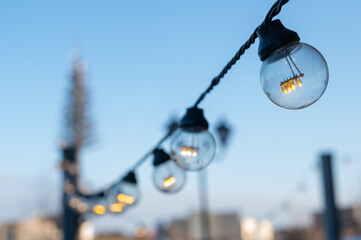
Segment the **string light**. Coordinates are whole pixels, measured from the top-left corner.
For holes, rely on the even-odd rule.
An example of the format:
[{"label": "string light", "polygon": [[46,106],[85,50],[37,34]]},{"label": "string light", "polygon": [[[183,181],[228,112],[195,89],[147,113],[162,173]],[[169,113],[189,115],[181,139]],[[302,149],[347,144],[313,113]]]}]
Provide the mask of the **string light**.
[{"label": "string light", "polygon": [[106,213],[106,207],[103,205],[99,204],[95,204],[92,209],[94,213],[98,215],[102,215]]},{"label": "string light", "polygon": [[[95,213],[101,215],[108,211],[104,204],[97,203],[93,205],[89,203],[99,198],[108,198],[108,209],[112,212],[122,212],[127,207],[134,204],[138,201],[139,195],[134,172],[159,146],[171,136],[174,135],[171,145],[171,157],[178,166],[185,170],[196,171],[205,167],[213,160],[215,153],[215,139],[208,130],[208,123],[203,115],[203,111],[198,106],[220,81],[253,43],[260,36],[259,56],[263,62],[261,70],[261,84],[265,93],[273,102],[282,107],[290,109],[299,109],[311,105],[321,97],[327,86],[328,80],[328,67],[323,57],[315,48],[300,42],[297,33],[284,28],[279,20],[272,21],[273,17],[279,14],[283,5],[290,0],[277,0],[267,14],[264,21],[254,30],[250,37],[242,46],[217,76],[213,78],[209,86],[199,97],[193,107],[189,108],[179,124],[175,124],[173,128],[157,143],[153,149],[145,154],[143,158],[136,162],[127,175],[119,183],[113,184],[108,188],[95,194],[88,194],[78,193],[73,184],[73,191],[68,190],[72,187],[68,185],[66,193],[70,196],[75,192],[80,196],[70,198],[68,204],[81,213],[91,210]],[[156,185],[159,189],[166,192],[177,191],[185,183],[184,179],[170,170],[164,171],[172,174],[155,174],[174,162],[168,159],[155,168],[153,177]],[[69,168],[69,161],[64,159],[61,166],[72,175],[76,175],[78,171],[77,164]],[[82,197],[89,200],[85,202],[78,199]],[[161,180],[155,180],[157,175]],[[318,71],[318,75],[314,73]],[[173,134],[177,128],[179,129]]]},{"label": "string light", "polygon": [[74,184],[67,182],[64,187],[64,190],[66,194],[70,194],[74,193],[75,189],[75,188]]},{"label": "string light", "polygon": [[115,212],[113,213],[121,212],[126,208],[135,204],[137,201],[139,197],[139,192],[137,186],[137,182],[136,177],[134,172],[129,172],[126,176],[122,178],[121,182],[114,186],[110,191],[109,195],[110,201],[109,199],[110,205],[110,211]]},{"label": "string light", "polygon": [[208,130],[208,123],[203,114],[203,110],[196,107],[192,107],[187,109],[185,116],[181,119],[180,124],[180,129],[176,132],[174,137],[171,143],[171,155],[173,159],[182,169],[192,171],[197,171],[202,169],[208,165],[213,159],[215,155],[215,150],[216,146],[214,138]]},{"label": "string light", "polygon": [[123,209],[124,205],[121,203],[114,203],[109,206],[109,210],[114,213],[118,213],[123,211]]},{"label": "string light", "polygon": [[88,205],[84,202],[80,201],[77,205],[76,207],[77,211],[81,213],[85,213],[88,209]]},{"label": "string light", "polygon": [[153,153],[154,157],[153,166],[154,166],[153,177],[153,181],[156,187],[163,192],[176,192],[180,190],[184,186],[186,178],[186,173],[173,162],[170,157],[164,150],[160,149],[156,149]]},{"label": "string light", "polygon": [[322,95],[326,89],[328,82],[328,76],[329,76],[327,64],[321,53],[311,46],[304,43],[299,43],[300,39],[297,33],[286,28],[282,24],[280,20],[274,20],[261,26],[257,32],[260,39],[259,50],[259,58],[263,61],[261,69],[261,85],[264,91],[270,100],[279,106],[289,109],[299,109],[307,107],[317,101]]}]

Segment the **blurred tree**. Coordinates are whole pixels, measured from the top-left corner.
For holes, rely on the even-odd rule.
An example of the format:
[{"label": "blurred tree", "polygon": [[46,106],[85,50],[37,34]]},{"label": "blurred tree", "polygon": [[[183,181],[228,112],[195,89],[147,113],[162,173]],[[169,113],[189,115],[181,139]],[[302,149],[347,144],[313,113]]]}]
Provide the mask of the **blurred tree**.
[{"label": "blurred tree", "polygon": [[79,160],[78,158],[80,150],[91,141],[90,132],[91,126],[87,110],[88,105],[87,90],[85,86],[84,65],[80,60],[78,56],[74,56],[73,65],[71,76],[71,83],[65,115],[65,123],[64,136],[65,140],[62,147],[63,153],[62,167],[64,175],[63,202],[63,226],[63,240],[75,240],[79,226],[82,221],[81,215],[69,208],[67,203],[69,194],[78,191],[78,181],[79,169],[78,164]]}]

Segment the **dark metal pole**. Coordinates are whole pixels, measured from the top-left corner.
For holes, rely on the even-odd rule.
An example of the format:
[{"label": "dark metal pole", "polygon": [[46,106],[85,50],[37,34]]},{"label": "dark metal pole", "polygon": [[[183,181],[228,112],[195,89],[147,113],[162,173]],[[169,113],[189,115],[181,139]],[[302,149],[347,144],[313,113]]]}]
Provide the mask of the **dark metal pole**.
[{"label": "dark metal pole", "polygon": [[[66,201],[69,199],[65,199],[67,195],[64,189],[63,196],[63,217],[62,221],[63,235],[63,239],[66,240],[75,240],[77,236],[78,229],[81,221],[80,214],[72,210],[68,207]],[[67,148],[63,149],[63,159],[66,159],[69,164],[76,163],[76,150],[72,147]],[[70,174],[68,170],[65,167],[64,172],[64,187],[66,183],[71,183],[74,185],[74,189],[76,189],[78,177],[78,174]]]},{"label": "dark metal pole", "polygon": [[199,190],[200,210],[200,214],[201,232],[200,230],[202,240],[210,240],[211,238],[210,230],[209,215],[209,207],[208,194],[207,175],[207,171],[208,170],[204,169],[198,173],[199,185]]},{"label": "dark metal pole", "polygon": [[325,154],[321,156],[323,174],[324,194],[325,205],[324,216],[324,222],[326,235],[328,240],[340,240],[339,229],[339,225],[338,214],[335,202],[335,197],[333,180],[332,163],[332,156],[329,154]]}]

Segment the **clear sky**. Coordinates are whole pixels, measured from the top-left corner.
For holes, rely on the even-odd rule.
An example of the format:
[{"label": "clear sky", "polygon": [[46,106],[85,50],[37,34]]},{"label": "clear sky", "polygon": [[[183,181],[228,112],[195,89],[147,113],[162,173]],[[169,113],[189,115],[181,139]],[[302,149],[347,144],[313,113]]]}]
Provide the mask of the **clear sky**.
[{"label": "clear sky", "polygon": [[[78,48],[88,68],[87,77],[91,94],[91,110],[98,142],[84,150],[81,161],[81,179],[95,190],[107,185],[120,175],[164,134],[164,125],[172,114],[182,115],[244,42],[263,19],[273,2],[269,0],[243,1],[192,1],[188,0],[178,1],[40,1],[1,1],[0,6],[0,107],[1,113],[0,166],[0,221],[12,220],[27,216],[40,206],[48,211],[55,211],[59,205],[60,175],[53,166],[61,157],[57,142],[61,137],[62,122],[71,65],[69,54],[73,48]],[[340,159],[349,155],[354,161],[351,167],[338,169],[338,198],[341,204],[346,205],[361,198],[361,157],[360,144],[361,132],[360,55],[361,29],[360,1],[308,0],[299,1],[291,0],[283,9],[279,17],[285,26],[298,32],[302,41],[316,47],[324,56],[328,63],[330,74],[329,85],[323,97],[309,108],[296,111],[282,109],[268,100],[259,83],[259,72],[261,64],[257,55],[258,40],[201,105],[210,123],[214,125],[221,118],[227,118],[232,125],[234,132],[226,159],[211,164],[209,168],[210,201],[211,211],[235,211],[242,215],[259,217],[272,206],[280,201],[295,184],[304,170],[319,157],[320,152],[330,150]],[[113,228],[129,228],[141,223],[148,224],[185,215],[198,207],[196,173],[188,174],[187,186],[179,194],[168,196],[157,192],[151,181],[152,168],[149,161],[138,170],[142,200],[137,207],[109,221],[101,217],[93,220],[100,229]],[[311,180],[312,186],[306,195],[297,199],[297,208],[278,221],[297,223],[301,221],[300,209],[316,209],[321,206],[322,197],[319,187],[319,177],[316,173]]]}]

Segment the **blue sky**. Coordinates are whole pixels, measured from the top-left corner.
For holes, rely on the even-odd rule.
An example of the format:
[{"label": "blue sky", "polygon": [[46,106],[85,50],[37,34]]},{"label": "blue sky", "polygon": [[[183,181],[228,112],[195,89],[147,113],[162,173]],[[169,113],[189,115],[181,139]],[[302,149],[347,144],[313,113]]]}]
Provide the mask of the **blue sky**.
[{"label": "blue sky", "polygon": [[[35,209],[40,195],[51,200],[48,209],[55,209],[58,204],[59,173],[53,167],[60,157],[58,148],[71,64],[69,55],[73,48],[79,49],[88,69],[87,78],[91,95],[91,110],[98,142],[83,151],[81,163],[81,178],[95,190],[110,183],[155,143],[164,133],[164,125],[171,114],[182,115],[244,42],[262,20],[273,2],[269,0],[245,1],[67,1],[60,2],[38,1],[3,1],[0,5],[0,80],[2,88],[0,98],[1,120],[0,157],[2,165],[0,169],[0,189],[6,197],[0,200],[1,222],[26,216]],[[339,201],[345,205],[360,198],[361,193],[355,185],[360,178],[360,152],[361,120],[360,70],[361,38],[359,11],[361,3],[355,0],[344,3],[323,0],[317,1],[289,1],[279,16],[285,26],[298,32],[302,41],[315,47],[322,53],[328,63],[330,74],[329,85],[323,97],[309,108],[297,111],[282,109],[270,102],[262,91],[259,81],[260,62],[257,55],[258,40],[201,105],[210,123],[214,124],[221,118],[227,118],[235,130],[226,159],[209,167],[211,207],[213,211],[236,211],[244,215],[259,216],[280,200],[295,183],[304,169],[317,159],[321,151],[332,150],[339,160],[348,155],[355,160],[352,167],[338,169]],[[188,174],[187,187],[177,195],[167,196],[157,192],[150,181],[152,170],[150,161],[138,170],[142,198],[137,208],[116,218],[115,226],[126,226],[143,222],[147,224],[184,215],[198,207],[196,174]],[[320,206],[322,198],[319,188],[319,178],[316,174],[312,179],[312,190],[298,202],[299,209],[312,209]],[[293,123],[290,132],[280,131],[286,123]],[[98,226],[110,221],[97,219]],[[298,213],[290,213],[297,223]],[[16,200],[26,198],[26,203]]]}]

